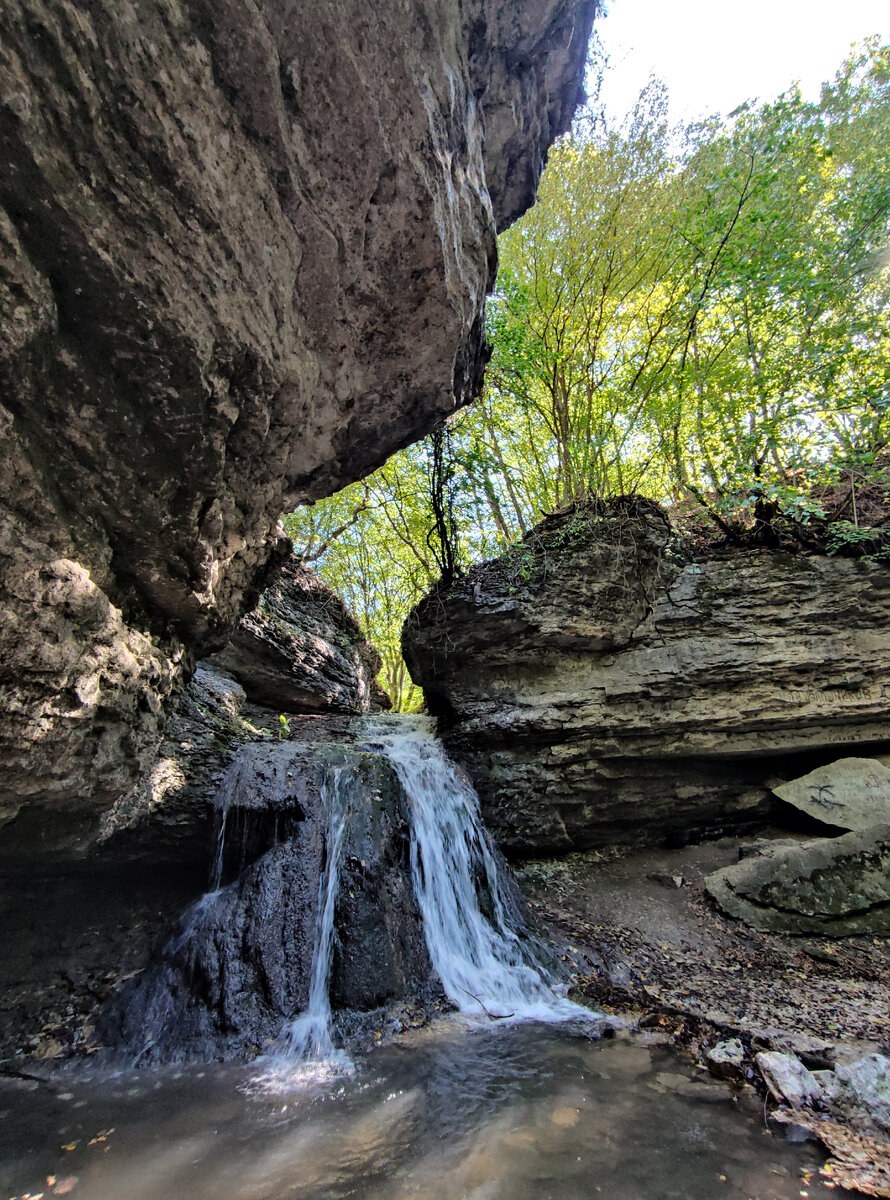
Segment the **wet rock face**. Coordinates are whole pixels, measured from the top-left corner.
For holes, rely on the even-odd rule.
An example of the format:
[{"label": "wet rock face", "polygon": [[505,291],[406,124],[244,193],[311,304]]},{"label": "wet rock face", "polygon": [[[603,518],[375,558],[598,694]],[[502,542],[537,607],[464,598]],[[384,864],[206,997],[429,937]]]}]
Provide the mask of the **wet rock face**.
[{"label": "wet rock face", "polygon": [[284,743],[244,746],[229,770],[222,793],[226,809],[221,890],[206,896],[187,912],[157,962],[110,1004],[98,1026],[102,1040],[149,1061],[252,1054],[278,1037],[286,1021],[307,1008],[321,877],[331,848],[322,790],[324,776],[337,768],[343,772],[350,816],[345,828],[335,920],[335,942],[330,991],[333,1008],[367,1011],[422,992],[430,983],[431,970],[420,916],[410,882],[410,840],[406,796],[385,758],[343,746]]},{"label": "wet rock face", "polygon": [[[246,693],[234,677],[202,661],[167,721],[156,758],[141,780],[103,813],[97,815],[89,808],[83,816],[87,827],[79,850],[97,862],[121,869],[134,862],[158,866],[182,863],[201,865],[206,872],[211,855],[212,803],[227,767],[241,746],[257,738],[257,728],[245,714]],[[48,834],[53,828],[50,821],[45,826]]]},{"label": "wet rock face", "polygon": [[588,0],[425,0],[411,4],[276,0],[258,7],[236,0],[25,0],[0,14],[0,452],[0,593],[3,811],[31,799],[64,808],[90,797],[100,808],[132,785],[154,753],[163,709],[195,655],[220,647],[257,592],[276,551],[278,514],[296,502],[326,495],[373,468],[475,393],[483,363],[482,306],[495,269],[495,232],[531,203],[546,149],[575,109],[594,4]]},{"label": "wet rock face", "polygon": [[242,619],[231,642],[218,654],[198,663],[193,677],[174,703],[153,757],[143,756],[145,768],[139,781],[105,808],[88,799],[49,811],[20,803],[8,807],[1,845],[3,851],[22,857],[57,855],[80,858],[88,855],[108,869],[136,864],[203,863],[207,862],[211,805],[226,767],[243,744],[285,736],[282,714],[336,712],[355,715],[389,706],[389,696],[373,681],[380,659],[339,597],[306,568],[290,557],[255,609]]},{"label": "wet rock face", "polygon": [[890,648],[890,572],[884,565],[755,551],[707,561],[681,563],[669,556],[669,526],[653,506],[633,504],[551,518],[510,554],[473,570],[446,595],[436,594],[421,604],[404,629],[405,652],[413,677],[446,724],[449,749],[466,763],[480,793],[487,823],[504,849],[514,854],[579,849],[615,842],[680,840],[758,821],[770,810],[770,786],[857,747],[879,748],[890,739],[890,703],[881,669]]}]

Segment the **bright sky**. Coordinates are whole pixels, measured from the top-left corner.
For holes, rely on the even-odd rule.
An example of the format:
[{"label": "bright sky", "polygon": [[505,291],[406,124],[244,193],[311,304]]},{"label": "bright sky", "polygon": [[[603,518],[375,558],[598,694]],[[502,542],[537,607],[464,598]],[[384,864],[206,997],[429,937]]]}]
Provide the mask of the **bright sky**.
[{"label": "bright sky", "polygon": [[890,0],[615,0],[608,0],[608,16],[599,19],[595,29],[613,64],[601,94],[613,119],[622,117],[631,107],[652,72],[669,86],[672,120],[686,120],[717,112],[727,114],[746,99],[771,100],[797,79],[807,97],[818,98],[820,82],[832,78],[851,44],[875,33],[890,41]]}]

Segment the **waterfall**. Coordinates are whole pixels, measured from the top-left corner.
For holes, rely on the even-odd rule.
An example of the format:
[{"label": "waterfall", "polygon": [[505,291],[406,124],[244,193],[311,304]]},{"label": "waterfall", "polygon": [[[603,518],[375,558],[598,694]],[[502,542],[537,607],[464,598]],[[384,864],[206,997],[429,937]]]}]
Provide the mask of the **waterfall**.
[{"label": "waterfall", "polygon": [[351,772],[341,766],[327,769],[321,784],[322,809],[325,821],[324,844],[326,860],[319,878],[308,1001],[307,1008],[285,1026],[272,1053],[266,1057],[267,1067],[265,1072],[251,1081],[251,1085],[265,1091],[285,1090],[296,1081],[316,1082],[354,1071],[353,1064],[346,1053],[335,1048],[332,1036],[332,1016],[330,1000],[330,982],[335,932],[334,920],[339,884],[344,835],[349,814],[349,799],[356,791]]},{"label": "waterfall", "polygon": [[[354,726],[363,738],[360,750],[382,752],[393,766],[407,796],[411,814],[411,874],[430,957],[448,997],[467,1015],[508,1020],[590,1020],[593,1014],[558,994],[528,945],[510,925],[510,905],[496,859],[481,820],[478,799],[472,787],[446,755],[430,719],[422,717],[364,718]],[[355,780],[346,768],[329,768],[322,786],[326,860],[319,882],[308,1007],[285,1028],[263,1074],[251,1082],[263,1090],[285,1090],[298,1081],[324,1079],[353,1069],[349,1058],[333,1046],[329,989],[334,939],[334,922],[344,835],[350,815],[349,797],[356,795]]]},{"label": "waterfall", "polygon": [[366,719],[361,726],[373,748],[381,747],[392,763],[407,794],[412,814],[411,866],[414,890],[423,916],[428,950],[447,995],[465,1013],[501,1018],[532,1019],[550,1022],[592,1017],[590,1012],[557,994],[531,950],[511,927],[504,888],[481,816],[476,792],[447,756],[428,717],[403,717]]},{"label": "waterfall", "polygon": [[314,936],[308,1005],[284,1030],[282,1036],[282,1052],[285,1057],[303,1060],[330,1060],[335,1054],[331,1033],[331,1011],[329,989],[334,938],[334,920],[344,833],[347,819],[349,787],[343,784],[344,768],[331,768],[323,781],[321,790],[326,823],[326,863],[319,879],[318,902]]},{"label": "waterfall", "polygon": [[[198,1053],[210,1056],[253,1045],[270,1046],[257,1084],[274,1089],[352,1071],[350,1059],[333,1044],[331,982],[336,960],[338,1004],[356,996],[355,1012],[370,1012],[399,996],[419,995],[429,984],[432,965],[449,999],[464,1013],[481,1019],[562,1021],[593,1016],[561,995],[536,954],[536,942],[526,934],[513,887],[482,825],[478,800],[466,777],[448,759],[427,717],[355,718],[350,729],[356,743],[334,743],[320,752],[314,743],[255,744],[245,747],[228,772],[217,799],[220,817],[209,892],[190,908],[154,964],[110,1002],[106,1019],[115,1039],[136,1049],[140,1062]],[[337,919],[345,937],[337,944]]]}]

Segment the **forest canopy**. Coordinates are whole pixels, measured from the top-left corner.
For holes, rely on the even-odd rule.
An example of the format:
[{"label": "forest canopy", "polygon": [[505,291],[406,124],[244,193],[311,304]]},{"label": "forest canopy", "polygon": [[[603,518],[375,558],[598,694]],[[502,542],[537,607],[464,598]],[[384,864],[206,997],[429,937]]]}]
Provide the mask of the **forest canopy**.
[{"label": "forest canopy", "polygon": [[371,477],[284,519],[298,553],[342,594],[384,656],[383,683],[402,709],[418,701],[399,654],[399,630],[412,605],[441,575],[500,552],[549,512],[589,499],[639,492],[735,538],[783,513],[801,525],[826,520],[825,498],[843,489],[846,501],[835,513],[832,549],[879,544],[856,508],[857,490],[889,479],[890,367],[890,48],[873,39],[854,50],[816,102],[792,88],[772,103],[742,105],[730,118],[671,128],[663,87],[654,81],[619,128],[589,105],[550,156],[535,207],[500,239],[498,287],[488,306],[488,337],[493,350],[482,397],[426,441],[399,453]]}]

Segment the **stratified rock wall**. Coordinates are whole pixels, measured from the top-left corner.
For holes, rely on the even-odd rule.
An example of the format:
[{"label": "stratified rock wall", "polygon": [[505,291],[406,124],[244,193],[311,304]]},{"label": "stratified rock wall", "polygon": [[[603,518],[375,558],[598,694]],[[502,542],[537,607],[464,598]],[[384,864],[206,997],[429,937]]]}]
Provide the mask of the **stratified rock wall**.
[{"label": "stratified rock wall", "polygon": [[274,582],[263,592],[256,607],[241,620],[229,644],[210,661],[237,677],[250,702],[287,713],[366,713],[373,707],[392,707],[388,696],[374,682],[381,665],[380,657],[338,595],[331,590],[313,572],[292,558],[285,565]]},{"label": "stratified rock wall", "polygon": [[260,589],[262,573],[276,554],[278,514],[296,502],[324,496],[372,469],[475,394],[484,360],[481,311],[495,269],[495,232],[530,205],[548,145],[570,120],[578,95],[594,0],[423,0],[410,4],[346,0],[26,0],[0,8],[0,693],[1,817],[25,802],[51,806],[107,805],[138,778],[155,753],[166,703],[197,654],[220,647]]},{"label": "stratified rock wall", "polygon": [[[242,618],[232,639],[220,653],[198,663],[194,675],[173,706],[156,756],[139,781],[102,813],[89,805],[60,822],[58,813],[39,815],[39,848],[91,856],[105,867],[137,862],[146,864],[207,863],[212,852],[210,809],[225,770],[244,743],[286,737],[295,714],[330,713],[358,715],[389,706],[389,697],[374,681],[380,658],[339,596],[297,560],[291,557],[252,611]],[[7,848],[12,848],[18,824],[7,829]]]},{"label": "stratified rock wall", "polygon": [[421,604],[405,628],[405,649],[412,675],[446,723],[449,748],[465,761],[481,793],[486,821],[503,848],[514,853],[583,848],[615,841],[654,841],[713,831],[758,819],[770,811],[769,785],[858,747],[878,747],[890,741],[890,690],[884,669],[890,652],[890,570],[883,564],[753,550],[682,565],[674,559],[667,522],[653,505],[632,502],[550,518],[507,556],[476,568],[446,594],[435,593]]}]

